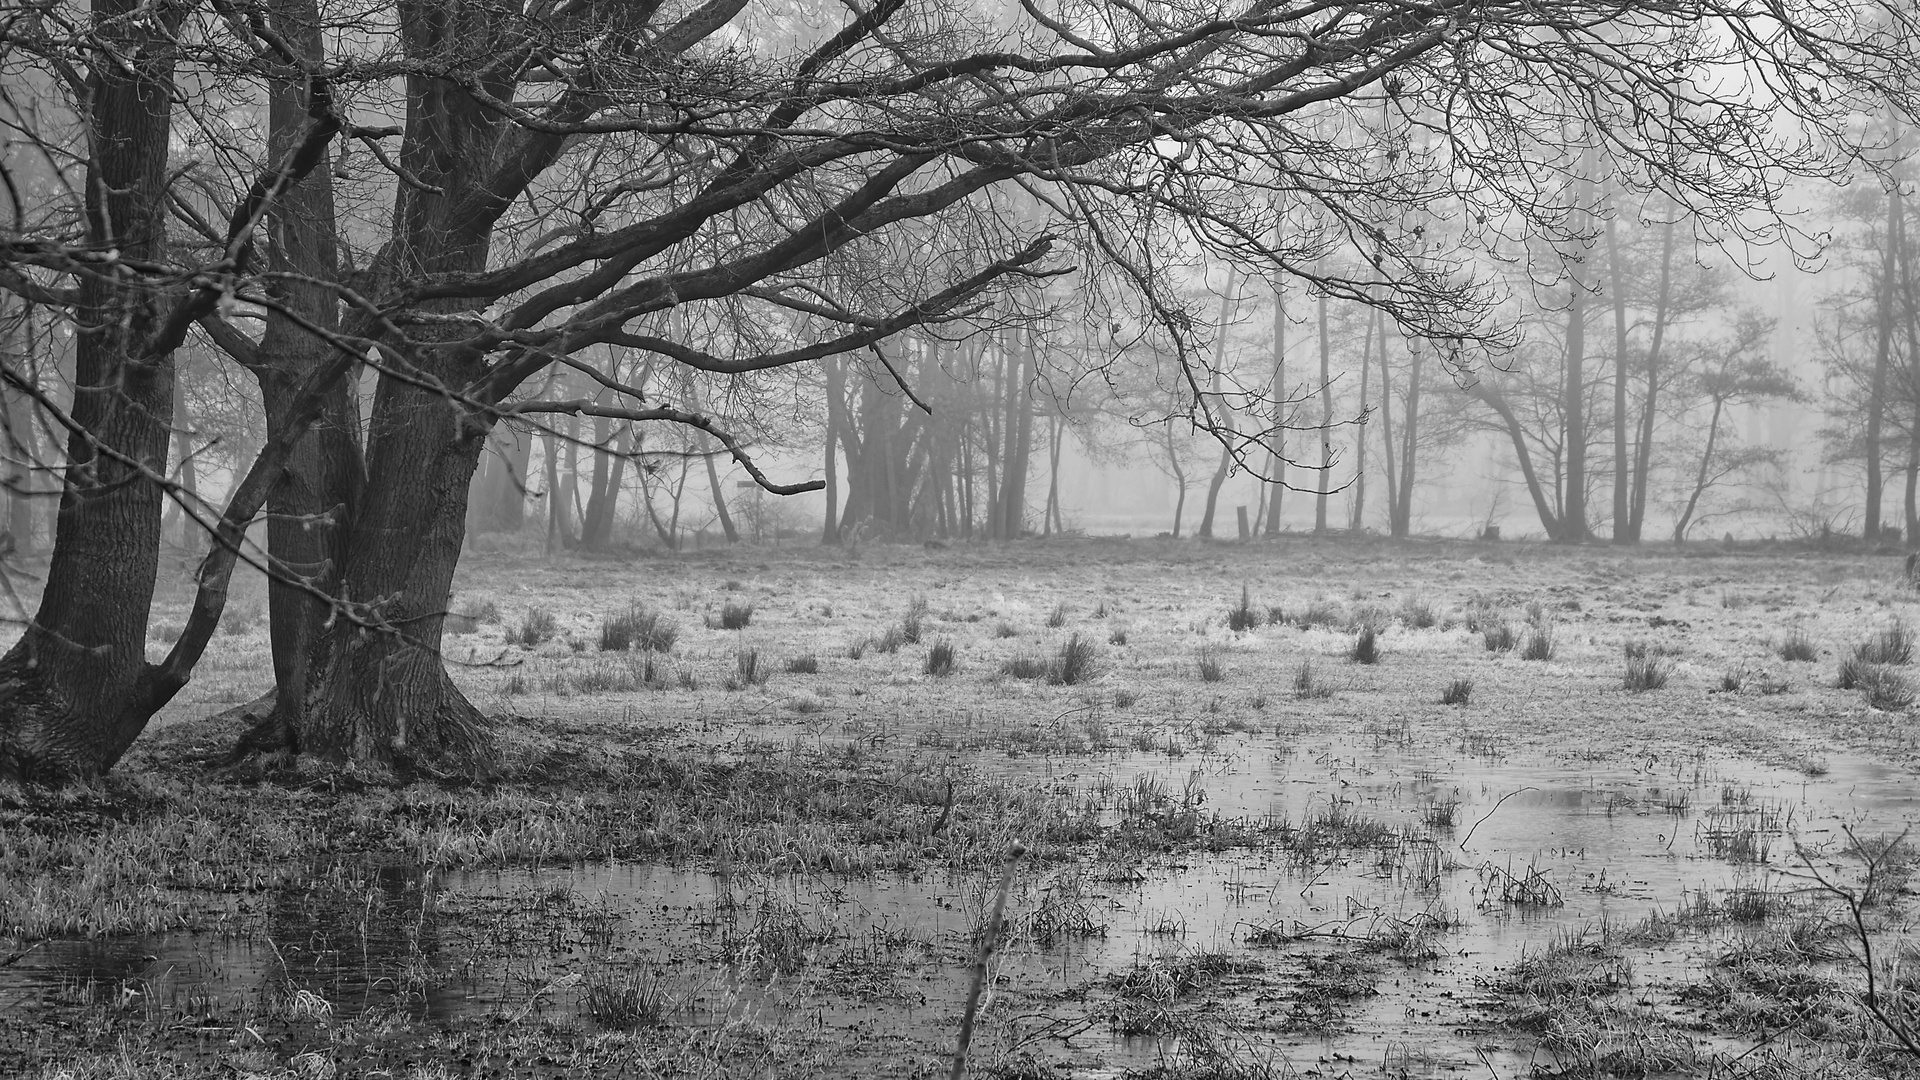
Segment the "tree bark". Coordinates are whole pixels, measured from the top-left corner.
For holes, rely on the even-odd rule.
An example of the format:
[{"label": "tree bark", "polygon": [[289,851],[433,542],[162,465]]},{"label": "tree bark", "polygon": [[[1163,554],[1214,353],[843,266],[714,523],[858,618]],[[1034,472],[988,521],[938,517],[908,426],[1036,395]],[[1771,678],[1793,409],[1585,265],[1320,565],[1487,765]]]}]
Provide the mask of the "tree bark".
[{"label": "tree bark", "polygon": [[[149,348],[177,293],[125,288],[108,276],[81,275],[72,418],[81,431],[71,432],[52,555],[39,609],[16,644],[0,660],[0,779],[52,783],[98,775],[114,766],[153,715],[179,688],[158,680],[145,658],[147,623],[158,568],[162,489],[141,473],[166,474],[173,401],[174,353]],[[129,0],[95,0],[91,29],[120,59],[95,65],[89,79],[91,148],[84,195],[90,238],[98,250],[117,249],[125,258],[165,263],[168,154],[178,30],[186,9],[164,5],[154,9]],[[109,447],[139,464],[139,468],[97,448]]]},{"label": "tree bark", "polygon": [[[1349,528],[1357,532],[1363,527],[1366,497],[1367,426],[1363,423],[1360,427],[1355,441],[1356,467],[1352,503],[1349,518]],[[1361,375],[1359,398],[1363,411],[1369,400],[1371,369],[1369,365],[1374,338],[1375,320],[1370,318],[1367,324],[1360,361]]]},{"label": "tree bark", "polygon": [[1265,532],[1268,537],[1279,536],[1281,525],[1282,496],[1285,490],[1286,451],[1285,442],[1285,404],[1287,396],[1285,366],[1285,314],[1283,289],[1277,285],[1274,291],[1273,339],[1272,416],[1273,433],[1269,440],[1269,477]]},{"label": "tree bark", "polygon": [[1330,348],[1327,299],[1323,294],[1318,301],[1318,318],[1320,361],[1320,395],[1322,400],[1321,437],[1321,461],[1319,467],[1319,492],[1316,499],[1315,533],[1324,533],[1327,528],[1327,514],[1331,473],[1332,398],[1330,368]]}]

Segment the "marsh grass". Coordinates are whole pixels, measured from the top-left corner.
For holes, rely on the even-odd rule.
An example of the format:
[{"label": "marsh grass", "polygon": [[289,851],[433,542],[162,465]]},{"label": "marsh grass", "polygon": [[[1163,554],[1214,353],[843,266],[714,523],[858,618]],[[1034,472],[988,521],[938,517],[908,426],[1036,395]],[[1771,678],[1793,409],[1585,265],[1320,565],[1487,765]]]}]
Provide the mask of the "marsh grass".
[{"label": "marsh grass", "polygon": [[788,659],[783,666],[785,672],[789,674],[802,674],[809,675],[818,674],[820,666],[818,656],[811,651]]},{"label": "marsh grass", "polygon": [[1114,627],[1108,635],[1109,645],[1120,646],[1128,645],[1129,635],[1127,628],[1123,627]]},{"label": "marsh grass", "polygon": [[1209,645],[1201,649],[1196,662],[1198,673],[1202,681],[1209,683],[1219,683],[1225,679],[1225,670],[1217,649]]},{"label": "marsh grass", "polygon": [[1052,609],[1045,620],[1045,625],[1049,628],[1059,628],[1064,627],[1067,621],[1067,611],[1065,603],[1061,602]]},{"label": "marsh grass", "polygon": [[1227,619],[1228,628],[1235,632],[1243,632],[1251,630],[1261,625],[1263,621],[1261,614],[1256,611],[1251,601],[1249,588],[1243,584],[1242,594],[1238,605],[1228,610]]},{"label": "marsh grass", "polygon": [[1866,641],[1856,647],[1854,655],[1863,662],[1876,665],[1905,665],[1911,662],[1914,648],[1914,632],[1901,620],[1896,619],[1890,626],[1880,629]]},{"label": "marsh grass", "polygon": [[615,615],[603,619],[600,630],[599,647],[601,651],[625,651],[637,648],[644,651],[665,653],[671,651],[677,641],[679,629],[657,612],[642,605],[632,605]]},{"label": "marsh grass", "polygon": [[671,1007],[664,983],[644,973],[637,973],[614,978],[588,978],[582,1000],[583,1008],[589,1017],[602,1028],[610,1031],[629,1032],[644,1028],[665,1026]]},{"label": "marsh grass", "polygon": [[930,648],[923,667],[923,674],[935,677],[947,677],[955,671],[957,651],[951,640],[942,639],[934,643]]},{"label": "marsh grass", "polygon": [[1349,658],[1357,663],[1369,665],[1377,664],[1381,658],[1375,626],[1369,622],[1362,625],[1348,653]]},{"label": "marsh grass", "polygon": [[1411,629],[1428,629],[1439,625],[1440,619],[1435,605],[1425,597],[1415,596],[1406,598],[1402,605],[1399,616],[1403,625]]},{"label": "marsh grass", "polygon": [[1862,692],[1868,706],[1877,710],[1889,712],[1902,712],[1912,708],[1916,699],[1915,690],[1905,677],[1890,667],[1870,664],[1857,676],[1856,685]]},{"label": "marsh grass", "polygon": [[1489,652],[1510,652],[1516,647],[1518,640],[1515,629],[1511,623],[1503,620],[1493,620],[1482,623],[1480,630],[1485,650]]},{"label": "marsh grass", "polygon": [[1631,983],[1632,963],[1616,950],[1604,930],[1583,927],[1577,930],[1557,932],[1544,949],[1525,952],[1511,971],[1509,983],[1516,990],[1545,1001],[1559,1001],[1598,997],[1624,990]]},{"label": "marsh grass", "polygon": [[1796,624],[1778,644],[1775,651],[1782,660],[1793,662],[1814,661],[1818,656],[1818,650],[1815,644],[1804,628]]},{"label": "marsh grass", "polygon": [[542,608],[534,607],[529,609],[526,617],[509,637],[513,642],[527,648],[537,647],[554,637],[558,627],[557,618],[552,612]]},{"label": "marsh grass", "polygon": [[1299,699],[1310,700],[1331,698],[1334,694],[1333,687],[1320,678],[1310,660],[1303,660],[1296,670],[1293,680],[1294,696]]},{"label": "marsh grass", "polygon": [[1440,704],[1452,706],[1463,706],[1469,704],[1473,687],[1473,681],[1468,678],[1455,678],[1443,689],[1440,699]]},{"label": "marsh grass", "polygon": [[1660,647],[1650,647],[1643,641],[1629,641],[1624,645],[1625,659],[1623,685],[1629,692],[1638,693],[1665,688],[1674,666]]},{"label": "marsh grass", "polygon": [[754,603],[729,600],[722,607],[717,624],[719,628],[730,631],[744,630],[750,624],[755,608]]},{"label": "marsh grass", "polygon": [[756,647],[746,647],[736,651],[734,672],[725,682],[725,688],[731,691],[736,691],[767,684],[771,675],[771,667],[762,662],[760,650]]},{"label": "marsh grass", "polygon": [[1528,630],[1525,644],[1521,652],[1522,659],[1528,661],[1544,661],[1552,659],[1556,650],[1554,635],[1551,624],[1544,621],[1535,621]]},{"label": "marsh grass", "polygon": [[1287,618],[1297,628],[1303,630],[1317,628],[1338,628],[1347,622],[1336,602],[1325,599],[1315,599]]}]

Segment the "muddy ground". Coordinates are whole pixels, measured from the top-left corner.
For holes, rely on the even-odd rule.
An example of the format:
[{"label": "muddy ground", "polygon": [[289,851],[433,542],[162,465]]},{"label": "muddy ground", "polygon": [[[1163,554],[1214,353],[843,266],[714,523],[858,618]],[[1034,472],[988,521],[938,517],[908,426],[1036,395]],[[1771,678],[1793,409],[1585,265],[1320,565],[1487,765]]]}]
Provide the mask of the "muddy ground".
[{"label": "muddy ground", "polygon": [[[501,722],[507,779],[488,788],[390,787],[324,767],[215,769],[239,722],[208,718],[270,687],[263,598],[242,593],[199,675],[108,782],[77,792],[0,791],[0,1074],[36,1076],[935,1076],[949,1071],[976,958],[1003,880],[1006,917],[977,1004],[969,1072],[977,1076],[1888,1076],[1913,1074],[1920,1001],[1904,831],[1920,809],[1907,626],[1920,625],[1896,555],[1709,549],[1697,552],[1299,538],[1245,546],[1095,539],[952,548],[759,549],[586,562],[480,552],[464,566],[446,649],[464,688]],[[184,585],[169,581],[152,644],[158,653],[184,613]]]}]

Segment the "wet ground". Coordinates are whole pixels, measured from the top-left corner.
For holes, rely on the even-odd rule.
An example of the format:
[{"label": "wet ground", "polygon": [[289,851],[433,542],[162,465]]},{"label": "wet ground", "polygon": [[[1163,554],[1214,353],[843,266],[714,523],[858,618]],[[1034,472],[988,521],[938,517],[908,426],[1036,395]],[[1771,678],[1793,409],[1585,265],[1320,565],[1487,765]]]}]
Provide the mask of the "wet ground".
[{"label": "wet ground", "polygon": [[[1920,812],[1920,788],[1909,771],[1857,754],[1832,753],[1818,777],[1703,753],[1614,764],[1511,759],[1483,739],[1425,748],[1391,735],[1332,745],[1282,733],[1225,736],[1208,752],[1011,758],[983,765],[1092,803],[1110,828],[1146,822],[1197,841],[1170,853],[1109,848],[1065,864],[1018,868],[1009,899],[1009,939],[993,963],[978,1052],[987,1060],[1039,1059],[1091,1077],[1144,1067],[1222,1030],[1304,1074],[1345,1072],[1358,1063],[1404,1075],[1517,1074],[1554,1065],[1552,1052],[1510,1025],[1509,973],[1550,946],[1697,912],[1738,910],[1741,898],[1806,896],[1806,862],[1843,877],[1852,872],[1844,829],[1861,836],[1900,831]],[[0,1014],[27,1015],[49,1000],[78,994],[172,1017],[216,1016],[246,1001],[276,1003],[294,986],[335,1015],[389,1014],[423,1022],[573,1020],[589,1031],[643,1023],[718,1024],[743,1018],[850,1034],[952,1028],[964,1005],[970,965],[996,882],[992,873],[847,876],[792,864],[731,873],[612,862],[480,873],[385,866],[360,893],[314,889],[278,894],[246,930],[41,943],[0,972]],[[1701,982],[1730,939],[1762,931],[1765,917],[1701,919],[1682,932],[1625,946],[1630,994],[1686,1024],[1685,987]],[[1738,1054],[1742,1043],[1701,1031],[1698,1051]],[[1779,922],[1805,906],[1785,901],[1763,909]],[[1209,830],[1233,837],[1209,852]]]}]

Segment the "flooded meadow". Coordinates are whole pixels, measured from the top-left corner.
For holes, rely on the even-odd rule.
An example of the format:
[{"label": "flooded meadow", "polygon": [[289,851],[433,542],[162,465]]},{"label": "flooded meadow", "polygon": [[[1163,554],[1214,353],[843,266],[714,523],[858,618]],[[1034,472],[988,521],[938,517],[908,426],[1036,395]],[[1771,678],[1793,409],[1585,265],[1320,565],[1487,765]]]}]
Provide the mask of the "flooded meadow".
[{"label": "flooded meadow", "polygon": [[1291,541],[1251,547],[1069,541],[978,550],[773,551],[555,565],[497,555],[472,560],[453,609],[467,620],[445,648],[464,687],[502,723],[508,779],[483,789],[385,788],[304,763],[276,771],[216,770],[204,762],[240,729],[213,714],[270,686],[263,623],[224,636],[210,669],[105,785],[69,794],[2,793],[0,1051],[24,1075],[947,1075],[983,955],[968,1071],[995,1077],[1889,1076],[1915,1071],[1903,1034],[1920,1014],[1906,832],[1920,810],[1911,697],[1898,704],[1915,605],[1892,557],[1718,551],[1691,557],[1482,545]]}]

